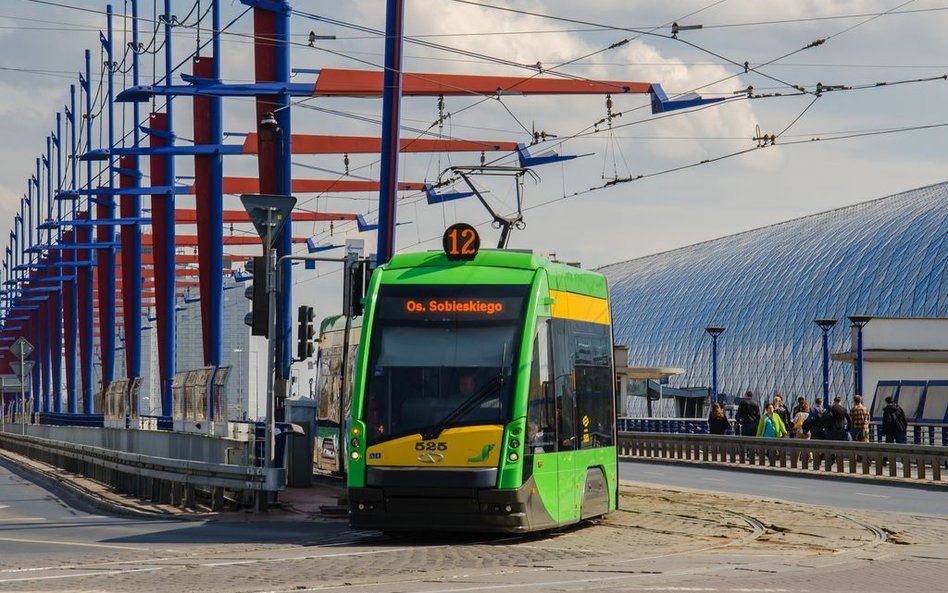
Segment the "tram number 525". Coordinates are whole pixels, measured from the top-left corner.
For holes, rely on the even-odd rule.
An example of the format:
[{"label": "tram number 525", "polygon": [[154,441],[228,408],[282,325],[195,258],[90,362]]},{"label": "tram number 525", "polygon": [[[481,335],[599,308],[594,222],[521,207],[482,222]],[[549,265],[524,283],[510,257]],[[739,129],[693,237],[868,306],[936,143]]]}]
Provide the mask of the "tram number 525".
[{"label": "tram number 525", "polygon": [[480,244],[479,236],[475,228],[469,224],[465,223],[458,223],[449,227],[445,232],[443,236],[443,248],[449,260],[473,260],[478,252]]},{"label": "tram number 525", "polygon": [[415,450],[422,451],[447,451],[447,442],[423,441],[421,442],[416,442],[414,446]]}]

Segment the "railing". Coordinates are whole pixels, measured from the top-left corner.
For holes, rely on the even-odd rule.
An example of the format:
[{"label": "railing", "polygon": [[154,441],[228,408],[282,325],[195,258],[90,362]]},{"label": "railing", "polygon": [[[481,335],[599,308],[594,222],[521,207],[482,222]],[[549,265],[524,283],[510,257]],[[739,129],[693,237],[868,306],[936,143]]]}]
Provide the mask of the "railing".
[{"label": "railing", "polygon": [[[32,459],[78,474],[84,475],[126,493],[160,502],[190,506],[201,496],[210,498],[212,508],[221,508],[226,490],[240,502],[251,503],[256,492],[275,492],[283,489],[285,469],[279,468],[264,469],[247,463],[250,454],[247,443],[237,443],[227,447],[223,455],[229,463],[210,462],[145,454],[9,432],[0,432],[0,447]],[[196,440],[196,435],[180,435],[178,446],[169,446],[169,450],[200,449],[185,441]],[[210,437],[203,437],[207,443],[220,447],[228,445]],[[208,458],[207,451],[195,451],[195,454]],[[175,437],[175,433],[164,433],[165,437]],[[129,434],[142,431],[124,431]]]},{"label": "railing", "polygon": [[941,482],[943,468],[948,468],[948,447],[885,444],[819,440],[755,438],[726,436],[627,432],[618,434],[619,456],[627,458],[666,459],[717,464],[763,466],[867,476],[879,476],[915,480]]},{"label": "railing", "polygon": [[[618,418],[617,423],[619,432],[639,432],[685,434],[708,434],[708,420],[703,418]],[[948,446],[948,426],[943,423],[910,423],[907,432],[908,443],[929,446]],[[879,422],[870,422],[870,442],[880,442],[884,441],[881,431],[881,426]]]}]

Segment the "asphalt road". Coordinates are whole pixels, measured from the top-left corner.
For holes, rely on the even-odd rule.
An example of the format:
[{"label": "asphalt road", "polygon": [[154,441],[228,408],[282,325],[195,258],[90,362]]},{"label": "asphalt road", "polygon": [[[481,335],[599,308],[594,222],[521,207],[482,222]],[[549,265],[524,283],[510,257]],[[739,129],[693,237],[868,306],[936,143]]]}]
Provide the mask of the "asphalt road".
[{"label": "asphalt road", "polygon": [[[948,559],[948,518],[775,503],[766,498],[704,491],[699,495],[658,486],[624,485],[619,512],[573,528],[522,536],[423,534],[387,537],[378,533],[350,531],[345,522],[296,515],[288,522],[240,513],[212,520],[153,520],[106,516],[70,498],[58,488],[46,489],[31,482],[27,476],[0,461],[0,593],[71,593],[75,591],[181,593],[248,593],[349,591],[363,593],[464,593],[486,591],[609,593],[640,591],[698,591],[712,593],[771,593],[792,590],[798,593],[881,593],[944,590],[944,566]],[[630,463],[622,468],[626,477],[654,481],[678,468]],[[733,471],[717,477],[738,484]],[[751,476],[746,480],[767,482],[771,476]],[[714,482],[697,481],[707,491]],[[834,482],[831,487],[858,487]]]},{"label": "asphalt road", "polygon": [[815,504],[867,511],[906,512],[935,515],[948,515],[948,494],[944,489],[931,490],[907,486],[903,487],[865,481],[860,482],[796,475],[782,475],[737,469],[645,462],[620,462],[620,479],[664,485],[775,498],[798,503]]}]

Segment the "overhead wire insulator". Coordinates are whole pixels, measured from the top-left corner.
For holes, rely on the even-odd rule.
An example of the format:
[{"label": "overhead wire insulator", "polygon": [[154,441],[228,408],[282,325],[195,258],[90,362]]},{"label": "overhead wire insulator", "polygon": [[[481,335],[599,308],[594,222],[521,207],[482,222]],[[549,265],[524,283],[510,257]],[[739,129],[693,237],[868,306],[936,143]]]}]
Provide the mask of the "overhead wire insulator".
[{"label": "overhead wire insulator", "polygon": [[347,177],[350,173],[349,164],[350,166],[350,161],[348,153],[344,153],[344,164],[345,174]]}]

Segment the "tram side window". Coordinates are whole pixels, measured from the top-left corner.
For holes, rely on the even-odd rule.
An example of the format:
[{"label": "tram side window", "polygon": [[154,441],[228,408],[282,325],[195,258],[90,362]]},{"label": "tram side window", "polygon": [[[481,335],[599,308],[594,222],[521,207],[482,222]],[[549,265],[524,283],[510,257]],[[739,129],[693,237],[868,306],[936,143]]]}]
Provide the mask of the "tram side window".
[{"label": "tram side window", "polygon": [[580,448],[584,449],[611,446],[614,441],[614,419],[613,374],[610,362],[610,340],[607,329],[587,331],[573,331],[573,346],[574,364],[572,372],[578,415],[577,431]]},{"label": "tram side window", "polygon": [[556,420],[557,441],[557,448],[561,451],[567,451],[576,449],[576,440],[577,433],[575,387],[572,378],[572,370],[576,354],[572,351],[571,332],[571,322],[559,319],[553,319],[551,323]]},{"label": "tram side window", "polygon": [[527,416],[527,454],[552,452],[556,450],[555,421],[556,417],[555,402],[552,379],[552,368],[549,327],[549,319],[539,319],[534,343]]}]

